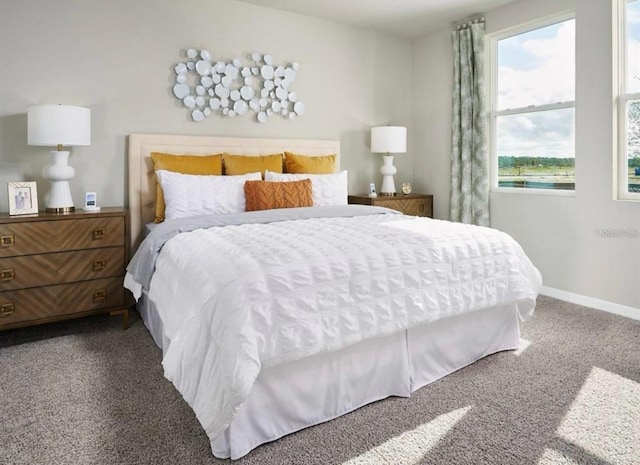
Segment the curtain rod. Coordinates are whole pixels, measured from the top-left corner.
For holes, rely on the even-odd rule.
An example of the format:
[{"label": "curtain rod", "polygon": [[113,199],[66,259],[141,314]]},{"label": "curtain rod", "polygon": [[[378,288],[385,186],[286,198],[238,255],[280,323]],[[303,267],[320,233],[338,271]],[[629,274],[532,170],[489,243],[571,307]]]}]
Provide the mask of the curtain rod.
[{"label": "curtain rod", "polygon": [[469,27],[473,24],[475,24],[485,22],[485,17],[481,14],[476,16],[469,18],[466,19],[461,22],[459,22],[453,23],[454,29],[458,30]]}]

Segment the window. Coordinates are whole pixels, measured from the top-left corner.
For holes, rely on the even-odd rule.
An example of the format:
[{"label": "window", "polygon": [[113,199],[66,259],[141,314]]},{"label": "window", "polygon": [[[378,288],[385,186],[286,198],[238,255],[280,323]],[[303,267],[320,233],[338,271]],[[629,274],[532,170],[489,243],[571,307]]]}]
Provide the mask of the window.
[{"label": "window", "polygon": [[621,136],[619,144],[620,152],[619,189],[621,198],[640,198],[640,0],[622,0],[622,9],[622,63],[620,76],[621,86],[621,92],[619,102],[620,114],[619,123]]},{"label": "window", "polygon": [[575,190],[574,112],[575,108],[575,20],[565,17],[543,23],[490,37],[491,51],[490,64],[492,75],[491,110],[490,115],[493,188],[518,188],[540,193],[540,189],[555,190]]}]

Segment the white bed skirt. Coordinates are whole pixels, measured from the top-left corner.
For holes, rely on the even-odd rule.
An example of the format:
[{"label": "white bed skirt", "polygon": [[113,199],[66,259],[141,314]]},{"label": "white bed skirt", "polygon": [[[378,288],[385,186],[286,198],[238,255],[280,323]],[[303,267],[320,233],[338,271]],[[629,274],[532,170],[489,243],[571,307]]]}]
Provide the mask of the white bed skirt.
[{"label": "white bed skirt", "polygon": [[[487,355],[504,350],[516,349],[519,345],[519,328],[515,303],[440,320],[389,336],[361,342],[337,352],[319,354],[308,358],[262,370],[248,397],[224,434],[210,444],[215,457],[238,459],[250,452],[253,448],[304,428],[330,420],[372,402],[391,396],[409,397],[410,393]],[[156,344],[165,351],[168,341],[164,335],[162,322],[146,295],[138,304],[139,311]]]}]

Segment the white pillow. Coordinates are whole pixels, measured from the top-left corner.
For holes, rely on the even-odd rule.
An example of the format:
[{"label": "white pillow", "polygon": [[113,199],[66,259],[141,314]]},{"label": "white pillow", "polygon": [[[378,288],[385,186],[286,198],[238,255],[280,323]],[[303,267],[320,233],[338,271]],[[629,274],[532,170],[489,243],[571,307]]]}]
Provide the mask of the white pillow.
[{"label": "white pillow", "polygon": [[265,181],[294,181],[306,179],[310,179],[312,183],[312,193],[314,206],[321,206],[344,205],[348,204],[348,178],[346,170],[339,173],[331,174],[302,174],[280,173],[271,172],[267,170],[265,176]]},{"label": "white pillow", "polygon": [[236,176],[196,175],[188,175],[159,169],[156,173],[163,191],[166,206],[165,219],[172,219],[211,214],[219,214],[244,212],[246,203],[244,192],[244,183],[248,180],[261,180],[261,173],[259,172]]}]

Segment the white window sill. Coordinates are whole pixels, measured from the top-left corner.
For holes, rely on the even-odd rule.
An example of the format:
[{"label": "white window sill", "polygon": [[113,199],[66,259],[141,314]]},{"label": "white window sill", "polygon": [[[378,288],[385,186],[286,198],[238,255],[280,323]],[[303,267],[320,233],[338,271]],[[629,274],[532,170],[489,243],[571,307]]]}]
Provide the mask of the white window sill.
[{"label": "white window sill", "polygon": [[549,189],[523,188],[517,188],[503,187],[501,188],[491,188],[490,193],[493,194],[509,194],[532,195],[548,196],[565,197],[575,197],[575,190]]}]

